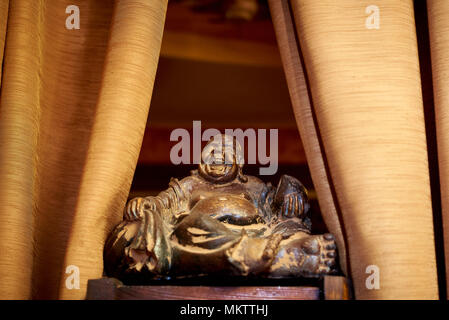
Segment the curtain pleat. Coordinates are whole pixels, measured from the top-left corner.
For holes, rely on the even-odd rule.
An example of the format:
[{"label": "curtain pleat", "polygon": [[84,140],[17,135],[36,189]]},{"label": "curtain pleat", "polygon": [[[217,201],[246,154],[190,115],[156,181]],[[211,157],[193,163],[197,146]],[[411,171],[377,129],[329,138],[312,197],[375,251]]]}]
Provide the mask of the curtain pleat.
[{"label": "curtain pleat", "polygon": [[[66,8],[74,3],[67,1],[31,1],[15,0],[9,2],[0,104],[0,298],[54,298],[77,299],[84,298],[88,279],[101,277],[103,268],[102,253],[105,238],[113,226],[119,222],[135,168],[146,123],[162,37],[167,1],[124,0],[118,1],[79,1],[80,29],[66,29]],[[79,268],[80,289],[66,285],[66,280],[74,272],[68,266]]]},{"label": "curtain pleat", "polygon": [[3,1],[0,1],[0,86],[1,88],[2,68],[2,64],[4,51],[4,47],[6,34],[6,28],[7,24],[8,12],[9,1],[5,0],[1,0]]},{"label": "curtain pleat", "polygon": [[449,81],[448,77],[449,71],[449,1],[427,1],[430,44],[431,50],[432,73],[433,79],[434,97],[438,154],[441,195],[441,200],[443,217],[445,259],[447,288],[449,291],[449,115],[448,111],[449,99]]},{"label": "curtain pleat", "polygon": [[31,2],[23,1],[10,1],[9,6],[7,38],[9,43],[5,44],[4,55],[0,107],[0,257],[0,298],[7,299],[29,298],[31,294],[31,284],[33,264],[34,192],[35,168],[40,107],[39,102],[39,62],[40,58],[39,37],[39,30],[36,26],[40,20],[40,1]]},{"label": "curtain pleat", "polygon": [[289,6],[287,1],[269,0],[270,11],[274,27],[289,90],[298,129],[301,137],[314,186],[317,191],[321,213],[328,229],[335,236],[339,250],[339,260],[343,272],[347,275],[346,247],[341,224],[339,218],[335,204],[335,200],[330,188],[329,179],[325,166],[315,123],[302,66]]},{"label": "curtain pleat", "polygon": [[[438,292],[426,142],[416,35],[412,1],[394,0],[376,3],[379,9],[380,29],[367,29],[365,22],[369,15],[365,10],[368,4],[350,0],[332,1],[292,0],[291,5],[297,32],[305,64],[313,105],[333,184],[342,213],[347,240],[350,266],[356,298],[363,299],[379,298],[388,299],[438,299]],[[369,265],[379,270],[380,287],[376,289],[367,285],[367,279],[371,274]]]}]

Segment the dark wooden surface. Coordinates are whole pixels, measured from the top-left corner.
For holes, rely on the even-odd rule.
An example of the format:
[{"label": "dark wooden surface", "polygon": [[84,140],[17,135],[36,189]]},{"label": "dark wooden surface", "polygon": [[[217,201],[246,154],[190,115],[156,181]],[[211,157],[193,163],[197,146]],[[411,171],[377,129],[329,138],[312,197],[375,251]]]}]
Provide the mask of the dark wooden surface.
[{"label": "dark wooden surface", "polygon": [[172,286],[166,285],[130,286],[124,285],[118,280],[111,278],[105,278],[89,280],[86,299],[91,300],[309,300],[330,299],[345,300],[351,298],[351,293],[349,281],[345,277],[335,276],[325,276],[322,287],[314,286],[234,286]]},{"label": "dark wooden surface", "polygon": [[324,279],[324,285],[323,291],[325,300],[350,300],[353,298],[352,293],[350,280],[348,278],[336,276],[329,276]]}]

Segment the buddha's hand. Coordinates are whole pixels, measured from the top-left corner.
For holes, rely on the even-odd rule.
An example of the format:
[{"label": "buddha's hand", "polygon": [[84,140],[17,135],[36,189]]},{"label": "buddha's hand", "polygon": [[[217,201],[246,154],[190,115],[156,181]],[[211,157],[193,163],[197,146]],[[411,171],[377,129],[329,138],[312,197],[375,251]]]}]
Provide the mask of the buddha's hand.
[{"label": "buddha's hand", "polygon": [[290,218],[291,217],[299,217],[303,214],[304,210],[304,199],[301,193],[295,192],[284,195],[283,203],[281,207],[281,214],[286,217]]},{"label": "buddha's hand", "polygon": [[151,202],[146,198],[141,197],[137,197],[129,201],[125,208],[124,213],[124,219],[128,221],[142,220],[143,216],[144,209],[147,209],[151,207]]},{"label": "buddha's hand", "polygon": [[275,193],[272,206],[275,211],[281,216],[288,218],[297,217],[301,219],[305,218],[305,214],[308,212],[309,206],[308,200],[307,191],[300,181],[293,177],[284,174],[281,178]]}]

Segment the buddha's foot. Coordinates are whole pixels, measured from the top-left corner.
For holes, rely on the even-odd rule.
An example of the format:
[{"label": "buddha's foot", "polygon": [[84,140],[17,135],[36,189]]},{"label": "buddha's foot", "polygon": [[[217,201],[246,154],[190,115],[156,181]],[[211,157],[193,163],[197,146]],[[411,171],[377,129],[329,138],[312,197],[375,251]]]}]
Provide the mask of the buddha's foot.
[{"label": "buddha's foot", "polygon": [[306,255],[304,263],[309,265],[309,270],[314,270],[314,273],[321,275],[333,273],[335,271],[336,261],[337,256],[335,239],[333,235],[329,233],[322,235],[315,235],[307,237],[303,242],[302,247]]}]

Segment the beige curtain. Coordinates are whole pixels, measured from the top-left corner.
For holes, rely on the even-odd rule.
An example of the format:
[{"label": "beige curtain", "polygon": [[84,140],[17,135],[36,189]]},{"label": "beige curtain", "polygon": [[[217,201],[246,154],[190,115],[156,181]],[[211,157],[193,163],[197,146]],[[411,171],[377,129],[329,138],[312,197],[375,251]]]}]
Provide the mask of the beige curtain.
[{"label": "beige curtain", "polygon": [[300,56],[296,44],[294,27],[289,8],[288,1],[280,1],[274,0],[269,2],[273,22],[282,60],[296,120],[299,132],[301,137],[315,189],[319,195],[318,199],[321,211],[326,224],[329,229],[336,237],[340,258],[340,264],[344,273],[347,274],[347,260],[345,239],[336,206],[336,203],[329,182],[330,177],[325,165],[324,154],[321,149],[319,139],[319,133],[314,118]]},{"label": "beige curtain", "polygon": [[[340,240],[342,233],[346,237],[347,251],[349,258],[348,270],[352,278],[356,297],[360,299],[438,299],[438,291],[426,142],[413,4],[411,0],[394,0],[371,3],[349,0],[279,0],[270,0],[271,11],[300,133],[309,143],[305,147],[313,178],[324,217],[330,229]],[[378,29],[366,28],[366,21],[372,11],[365,8],[374,3],[379,10],[380,24]],[[366,286],[369,265],[379,269],[380,289],[371,289]],[[307,92],[303,78],[307,80],[310,101],[303,97]],[[304,76],[299,59],[301,53],[305,65]],[[321,163],[318,144],[323,151]]]},{"label": "beige curtain", "polygon": [[[66,9],[74,1],[16,0],[0,0],[0,55],[3,61],[0,108],[0,299],[53,298],[77,299],[84,298],[88,279],[102,277],[102,251],[105,236],[120,219],[136,164],[146,123],[162,37],[167,1],[128,0],[106,1],[87,0],[77,1],[80,17],[80,29],[66,29],[66,20],[72,12],[66,14]],[[79,267],[80,289],[67,289],[66,280],[73,272],[65,273],[68,266]]]},{"label": "beige curtain", "polygon": [[428,10],[429,31],[431,52],[432,70],[434,94],[436,123],[438,153],[443,219],[444,237],[445,259],[447,288],[449,291],[449,116],[448,112],[449,98],[449,80],[448,76],[449,70],[449,61],[447,53],[449,49],[449,2],[444,0],[440,1],[431,0],[427,2]]}]

